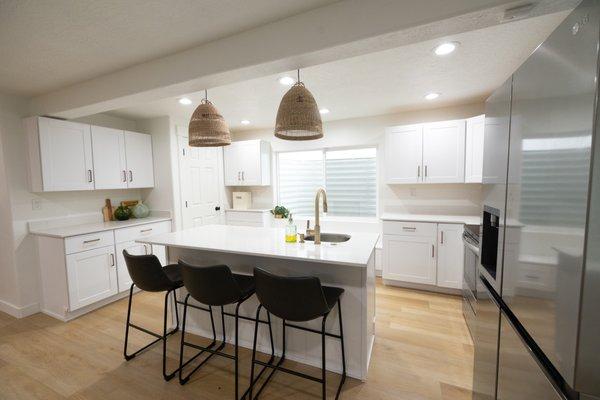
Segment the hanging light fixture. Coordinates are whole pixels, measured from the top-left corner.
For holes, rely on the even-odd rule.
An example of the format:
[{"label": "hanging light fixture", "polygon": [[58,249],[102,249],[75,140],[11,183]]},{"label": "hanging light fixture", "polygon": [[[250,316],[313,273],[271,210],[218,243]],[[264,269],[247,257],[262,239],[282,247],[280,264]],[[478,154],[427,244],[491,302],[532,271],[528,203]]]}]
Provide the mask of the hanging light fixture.
[{"label": "hanging light fixture", "polygon": [[222,116],[214,106],[207,98],[207,92],[205,89],[205,97],[201,102],[192,115],[189,125],[189,145],[193,147],[208,147],[225,146],[231,144],[231,137],[228,125]]},{"label": "hanging light fixture", "polygon": [[320,113],[316,102],[313,96],[310,92],[300,80],[300,71],[298,68],[298,80],[288,91],[283,97],[280,103],[276,119],[275,130],[275,136],[282,139],[289,140],[311,140],[318,139],[323,137],[322,124]]}]

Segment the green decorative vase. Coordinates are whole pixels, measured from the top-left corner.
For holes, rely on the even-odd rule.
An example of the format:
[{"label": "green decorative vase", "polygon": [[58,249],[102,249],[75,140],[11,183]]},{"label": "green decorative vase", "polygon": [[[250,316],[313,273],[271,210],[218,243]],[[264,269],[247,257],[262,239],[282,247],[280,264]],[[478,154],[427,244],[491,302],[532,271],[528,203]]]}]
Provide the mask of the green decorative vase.
[{"label": "green decorative vase", "polygon": [[138,203],[138,204],[133,207],[132,207],[131,211],[134,218],[145,218],[149,216],[150,212],[150,208],[141,202]]},{"label": "green decorative vase", "polygon": [[128,207],[120,206],[119,207],[118,206],[114,212],[114,214],[115,218],[120,221],[124,221],[129,219],[131,215],[131,211]]}]

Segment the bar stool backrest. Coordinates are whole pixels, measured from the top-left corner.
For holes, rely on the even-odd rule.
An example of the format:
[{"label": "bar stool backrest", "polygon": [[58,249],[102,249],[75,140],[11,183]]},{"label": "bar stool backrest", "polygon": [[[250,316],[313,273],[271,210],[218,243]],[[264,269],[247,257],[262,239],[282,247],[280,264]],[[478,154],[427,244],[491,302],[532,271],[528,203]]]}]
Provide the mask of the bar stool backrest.
[{"label": "bar stool backrest", "polygon": [[242,296],[242,292],[229,267],[225,265],[207,266],[194,266],[180,260],[179,265],[181,266],[184,285],[193,298],[203,304],[213,306],[220,306],[230,304],[239,301]]},{"label": "bar stool backrest", "polygon": [[325,297],[319,278],[315,277],[284,277],[275,275],[259,268],[255,268],[254,273],[257,297],[262,305],[271,313],[282,319],[299,322],[312,320],[325,314],[330,310]]},{"label": "bar stool backrest", "polygon": [[139,288],[145,291],[156,292],[171,290],[174,286],[173,282],[167,277],[159,260],[155,255],[132,255],[123,249],[123,253],[129,274],[134,284]]}]

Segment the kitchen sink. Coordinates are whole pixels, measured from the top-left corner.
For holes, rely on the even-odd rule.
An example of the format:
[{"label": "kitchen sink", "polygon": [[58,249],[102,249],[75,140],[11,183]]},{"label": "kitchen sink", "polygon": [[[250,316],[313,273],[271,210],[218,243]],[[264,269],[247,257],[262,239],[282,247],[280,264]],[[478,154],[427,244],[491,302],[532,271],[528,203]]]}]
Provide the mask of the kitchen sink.
[{"label": "kitchen sink", "polygon": [[[336,243],[346,242],[350,240],[351,236],[346,234],[324,233],[321,233],[321,242]],[[305,241],[314,241],[314,235],[309,235],[305,237]]]}]

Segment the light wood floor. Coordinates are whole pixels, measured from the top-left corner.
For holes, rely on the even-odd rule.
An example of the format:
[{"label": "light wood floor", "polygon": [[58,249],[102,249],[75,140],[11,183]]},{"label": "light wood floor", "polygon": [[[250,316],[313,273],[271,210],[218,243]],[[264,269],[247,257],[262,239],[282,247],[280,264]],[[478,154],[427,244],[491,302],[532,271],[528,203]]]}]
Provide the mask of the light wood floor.
[{"label": "light wood floor", "polygon": [[[180,386],[176,379],[165,383],[161,375],[161,356],[160,345],[127,363],[121,358],[127,300],[122,300],[68,323],[63,323],[41,314],[18,320],[0,313],[0,399],[74,399],[233,399],[233,363],[229,360],[215,357],[198,372],[186,386]],[[471,340],[462,316],[460,297],[383,286],[379,283],[377,289],[377,308],[376,339],[367,383],[349,379],[340,398],[365,400],[418,399],[470,399],[473,353]],[[261,399],[319,399],[321,385],[280,373],[276,374]],[[162,295],[141,293],[135,297],[135,322],[159,331],[161,325]],[[240,388],[247,386],[250,352],[242,348]],[[178,355],[178,334],[169,347],[170,367],[175,366]],[[328,377],[330,396],[334,395],[340,377],[332,373]],[[148,339],[142,334],[134,334],[132,345],[141,344]],[[316,368],[304,367],[304,372],[317,373]],[[286,366],[299,367],[291,361]]]}]

